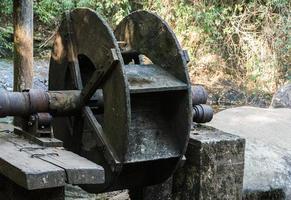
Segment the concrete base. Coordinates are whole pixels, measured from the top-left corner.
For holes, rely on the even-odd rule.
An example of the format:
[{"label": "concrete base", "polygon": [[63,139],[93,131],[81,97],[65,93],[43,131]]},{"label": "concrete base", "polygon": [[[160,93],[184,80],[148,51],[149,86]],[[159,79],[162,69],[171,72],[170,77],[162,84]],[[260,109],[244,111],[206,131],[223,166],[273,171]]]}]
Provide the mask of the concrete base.
[{"label": "concrete base", "polygon": [[244,168],[244,160],[245,140],[237,136],[226,133],[210,127],[201,126],[194,129],[191,133],[190,139],[186,155],[186,162],[184,166],[175,173],[173,180],[173,195],[175,200],[195,200],[218,199],[242,199],[243,178]]}]

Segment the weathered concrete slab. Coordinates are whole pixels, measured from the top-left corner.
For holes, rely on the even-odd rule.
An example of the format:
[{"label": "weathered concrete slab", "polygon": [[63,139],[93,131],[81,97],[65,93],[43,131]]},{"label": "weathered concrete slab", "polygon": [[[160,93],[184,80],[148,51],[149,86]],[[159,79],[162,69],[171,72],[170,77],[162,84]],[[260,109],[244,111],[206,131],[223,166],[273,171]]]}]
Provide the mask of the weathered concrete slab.
[{"label": "weathered concrete slab", "polygon": [[261,194],[272,196],[268,199],[278,199],[282,198],[282,189],[287,199],[291,199],[291,115],[291,110],[287,108],[273,109],[266,109],[250,107],[239,107],[225,110],[216,114],[213,119],[208,125],[240,136],[246,139],[245,169],[244,180],[244,192],[249,196],[256,193],[259,200]]},{"label": "weathered concrete slab", "polygon": [[203,126],[194,129],[191,133],[190,140],[186,154],[186,164],[180,169],[178,169],[173,179],[173,194],[175,200],[189,200],[224,199],[241,199],[242,197],[243,176],[244,170],[244,154],[245,140],[238,136],[232,135],[210,127]]},{"label": "weathered concrete slab", "polygon": [[259,108],[253,107],[244,106],[244,107],[231,108],[215,114],[213,120],[209,124],[209,125],[226,132],[238,135],[246,138],[247,139],[257,139],[264,143],[272,145],[276,145],[291,151],[291,136],[290,132],[291,128],[291,110],[286,108],[270,109]]},{"label": "weathered concrete slab", "polygon": [[94,163],[71,152],[66,151],[62,148],[44,147],[34,144],[21,137],[11,133],[6,133],[2,128],[0,131],[0,173],[24,188],[28,190],[42,189],[45,188],[61,187],[65,185],[65,183],[76,184],[100,184],[104,182],[104,169],[100,166]]}]

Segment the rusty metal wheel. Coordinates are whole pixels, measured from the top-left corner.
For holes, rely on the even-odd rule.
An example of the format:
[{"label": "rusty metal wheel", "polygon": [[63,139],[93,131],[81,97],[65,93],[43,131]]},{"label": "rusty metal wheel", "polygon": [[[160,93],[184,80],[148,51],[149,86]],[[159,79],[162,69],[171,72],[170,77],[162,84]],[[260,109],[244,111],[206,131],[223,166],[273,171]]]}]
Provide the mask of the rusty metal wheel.
[{"label": "rusty metal wheel", "polygon": [[[62,117],[54,119],[53,126],[54,126],[55,136],[63,141],[65,147],[98,163],[104,165],[106,172],[106,181],[111,183],[111,171],[118,173],[118,170],[110,169],[117,166],[122,160],[122,139],[120,135],[114,133],[119,132],[124,133],[128,132],[129,113],[128,109],[129,105],[128,100],[128,89],[123,70],[123,63],[117,42],[111,29],[103,19],[93,11],[89,9],[77,9],[65,14],[56,36],[55,42],[50,64],[49,77],[49,90],[70,90],[74,89],[81,90],[87,86],[94,72],[103,73],[117,58],[118,64],[110,71],[110,76],[105,77],[102,85],[94,95],[90,95],[90,100],[84,110],[72,117]],[[104,147],[105,143],[116,148],[106,152]],[[102,102],[98,102],[98,96],[102,96],[105,102],[102,107]],[[106,132],[105,137],[99,135],[101,131]],[[116,55],[111,55],[113,50]],[[107,185],[106,183],[100,190]]]},{"label": "rusty metal wheel", "polygon": [[[191,98],[190,84],[186,69],[187,59],[186,54],[180,47],[175,36],[166,23],[154,14],[142,11],[133,13],[124,19],[117,27],[115,32],[118,42],[108,24],[97,14],[93,10],[81,8],[65,14],[56,35],[53,52],[51,58],[49,74],[49,90],[80,90],[82,95],[83,109],[72,116],[55,118],[53,122],[55,136],[63,141],[65,147],[101,165],[105,168],[106,183],[102,185],[94,185],[82,186],[87,190],[95,193],[119,189],[138,187],[159,183],[167,179],[173,172],[180,162],[185,152],[189,136],[191,121]],[[145,56],[152,62],[148,65],[140,64],[139,56]]]}]

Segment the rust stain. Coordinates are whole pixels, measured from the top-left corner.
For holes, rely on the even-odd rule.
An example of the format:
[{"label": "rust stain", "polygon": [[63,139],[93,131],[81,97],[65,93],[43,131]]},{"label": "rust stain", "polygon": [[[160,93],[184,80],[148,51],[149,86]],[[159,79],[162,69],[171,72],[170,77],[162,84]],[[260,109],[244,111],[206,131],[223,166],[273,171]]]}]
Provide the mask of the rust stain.
[{"label": "rust stain", "polygon": [[63,59],[66,55],[66,52],[64,47],[62,38],[60,34],[61,33],[57,33],[55,37],[54,46],[53,44],[54,48],[52,54],[52,58],[59,64],[61,63]]}]

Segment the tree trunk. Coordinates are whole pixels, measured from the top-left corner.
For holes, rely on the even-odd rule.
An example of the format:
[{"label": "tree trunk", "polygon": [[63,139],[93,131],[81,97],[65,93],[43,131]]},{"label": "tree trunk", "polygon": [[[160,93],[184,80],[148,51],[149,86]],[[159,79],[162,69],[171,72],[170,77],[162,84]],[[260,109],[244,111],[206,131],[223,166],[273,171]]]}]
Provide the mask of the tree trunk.
[{"label": "tree trunk", "polygon": [[[21,91],[25,89],[28,89],[32,87],[33,75],[33,0],[13,0],[13,9],[14,31],[14,91]],[[23,118],[14,117],[14,125],[20,127],[25,128],[25,124]]]},{"label": "tree trunk", "polygon": [[33,0],[14,0],[13,2],[14,16],[13,14],[14,22],[14,91],[21,91],[32,87],[33,71]]}]

